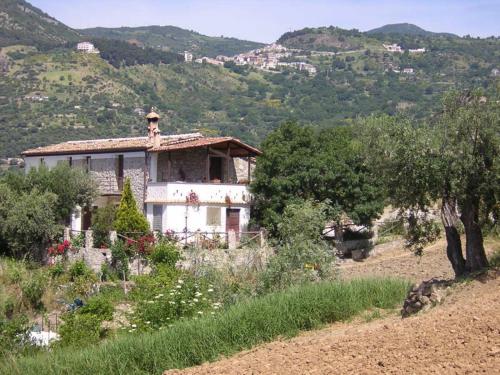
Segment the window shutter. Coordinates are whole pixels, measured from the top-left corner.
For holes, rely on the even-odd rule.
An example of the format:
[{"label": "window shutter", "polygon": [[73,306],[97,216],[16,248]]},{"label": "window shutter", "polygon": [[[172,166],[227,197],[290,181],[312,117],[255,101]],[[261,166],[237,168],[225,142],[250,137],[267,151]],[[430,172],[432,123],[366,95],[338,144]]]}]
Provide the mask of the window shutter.
[{"label": "window shutter", "polygon": [[162,224],[163,210],[163,206],[161,205],[153,205],[153,231],[158,231],[162,232]]},{"label": "window shutter", "polygon": [[207,207],[207,226],[220,226],[221,224],[221,208],[219,207]]}]

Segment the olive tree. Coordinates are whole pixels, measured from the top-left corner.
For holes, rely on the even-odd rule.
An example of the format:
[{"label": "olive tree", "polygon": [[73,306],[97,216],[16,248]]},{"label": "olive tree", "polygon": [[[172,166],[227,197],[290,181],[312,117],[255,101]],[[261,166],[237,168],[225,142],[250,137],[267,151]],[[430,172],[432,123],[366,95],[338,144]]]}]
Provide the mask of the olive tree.
[{"label": "olive tree", "polygon": [[[500,150],[500,113],[497,101],[485,98],[479,90],[460,94],[456,92],[448,94],[443,101],[443,110],[431,122],[415,124],[406,119],[385,117],[371,118],[363,123],[360,132],[365,140],[365,150],[371,161],[386,184],[387,194],[393,205],[409,212],[414,224],[418,223],[415,212],[426,213],[435,203],[439,204],[447,241],[447,255],[457,276],[482,269],[488,265],[483,243],[482,227],[490,220],[497,221],[498,217],[500,190],[499,158]],[[459,222],[463,225],[465,233],[465,257],[459,232]],[[421,234],[425,237],[426,233],[422,230]]]}]

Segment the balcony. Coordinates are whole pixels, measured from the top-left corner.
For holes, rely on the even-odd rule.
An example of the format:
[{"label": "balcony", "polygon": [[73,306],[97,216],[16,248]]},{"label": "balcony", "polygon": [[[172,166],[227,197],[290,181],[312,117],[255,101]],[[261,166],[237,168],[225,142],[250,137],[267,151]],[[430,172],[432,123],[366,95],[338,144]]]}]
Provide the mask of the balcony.
[{"label": "balcony", "polygon": [[204,204],[219,204],[246,205],[251,202],[251,195],[249,191],[248,185],[242,184],[206,183],[164,182],[148,183],[147,190],[147,196],[146,203],[186,203],[189,196],[194,192],[199,203]]}]

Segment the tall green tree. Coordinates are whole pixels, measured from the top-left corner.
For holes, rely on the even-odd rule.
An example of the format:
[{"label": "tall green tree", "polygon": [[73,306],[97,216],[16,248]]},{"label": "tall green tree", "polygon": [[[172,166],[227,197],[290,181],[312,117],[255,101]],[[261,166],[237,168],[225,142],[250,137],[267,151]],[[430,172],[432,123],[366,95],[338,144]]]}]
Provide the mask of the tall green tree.
[{"label": "tall green tree", "polygon": [[[419,223],[419,215],[427,213],[434,204],[439,203],[447,240],[447,256],[457,276],[478,270],[488,265],[484,249],[482,228],[491,218],[498,223],[498,212],[500,193],[500,169],[499,165],[500,145],[500,110],[496,100],[484,97],[481,91],[462,93],[452,92],[445,97],[442,112],[430,123],[415,124],[407,120],[386,117],[372,118],[362,124],[359,132],[363,134],[367,153],[386,185],[389,198],[394,205],[410,213],[411,223],[415,225]],[[464,225],[466,242],[464,255],[458,227],[459,223]],[[420,231],[424,238],[427,231]]]},{"label": "tall green tree", "polygon": [[255,198],[255,211],[257,220],[275,233],[286,205],[297,200],[311,200],[327,203],[329,220],[339,220],[345,214],[358,223],[367,224],[383,210],[383,198],[381,185],[374,177],[363,159],[360,146],[354,138],[350,127],[328,129],[318,133],[309,127],[301,127],[295,123],[290,122],[284,124],[268,136],[262,145],[263,155],[258,158],[253,182],[251,188]]},{"label": "tall green tree", "polygon": [[128,177],[125,182],[119,207],[116,213],[116,219],[113,226],[117,232],[128,237],[136,238],[149,232],[149,224],[144,216],[138,209],[137,204],[132,192],[130,180]]}]

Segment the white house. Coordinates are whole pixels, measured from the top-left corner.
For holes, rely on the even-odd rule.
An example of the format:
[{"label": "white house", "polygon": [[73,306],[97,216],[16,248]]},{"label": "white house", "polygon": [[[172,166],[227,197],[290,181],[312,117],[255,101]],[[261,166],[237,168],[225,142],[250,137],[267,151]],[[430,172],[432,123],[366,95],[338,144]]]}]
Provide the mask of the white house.
[{"label": "white house", "polygon": [[89,42],[79,42],[76,47],[77,51],[78,51],[86,53],[99,53],[99,50],[96,48],[95,47],[93,43]]},{"label": "white house", "polygon": [[199,133],[165,136],[160,135],[158,114],[152,112],[146,116],[148,120],[148,137],[141,137],[72,141],[23,151],[27,170],[43,164],[50,168],[60,163],[66,163],[75,168],[82,168],[97,182],[100,194],[91,207],[82,209],[78,207],[68,220],[73,230],[87,230],[90,226],[93,209],[107,205],[119,203],[124,180],[129,177],[136,201],[145,214],[154,231],[194,232],[199,231],[208,233],[233,231],[238,232],[246,231],[249,222],[252,197],[248,188],[255,163],[255,157],[261,154],[259,150],[232,137],[205,137]]},{"label": "white house", "polygon": [[184,51],[184,61],[187,62],[192,62],[193,60],[193,54],[187,51]]}]

